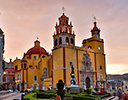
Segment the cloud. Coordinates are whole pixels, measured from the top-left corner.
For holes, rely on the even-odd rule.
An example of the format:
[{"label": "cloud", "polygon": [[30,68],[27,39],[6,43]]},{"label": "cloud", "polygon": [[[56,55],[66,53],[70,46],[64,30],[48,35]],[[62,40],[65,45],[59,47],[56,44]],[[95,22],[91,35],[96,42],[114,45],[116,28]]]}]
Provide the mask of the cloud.
[{"label": "cloud", "polygon": [[5,44],[6,42],[5,49],[5,58],[8,62],[10,58],[14,59],[18,56],[20,58],[22,58],[23,53],[33,46],[33,42],[35,41],[37,36],[38,36],[42,46],[48,51],[50,52],[53,47],[53,40],[52,36],[55,30],[54,27],[56,22],[58,22],[58,17],[63,13],[62,8],[64,5],[66,14],[69,18],[69,21],[72,21],[73,25],[73,29],[76,33],[76,43],[77,47],[82,45],[82,40],[91,36],[90,30],[93,28],[93,20],[94,22],[92,15],[96,15],[98,27],[101,29],[101,36],[105,41],[105,50],[107,62],[107,64],[117,64],[124,65],[128,66],[127,60],[128,58],[127,48],[128,38],[127,40],[128,34],[128,30],[127,26],[128,20],[127,21],[128,16],[128,12],[127,14],[128,9],[127,5],[128,1],[126,0],[121,1],[113,0],[58,0],[9,0],[2,0],[0,4],[0,13],[1,11],[0,20],[0,26],[3,30],[5,33]]}]

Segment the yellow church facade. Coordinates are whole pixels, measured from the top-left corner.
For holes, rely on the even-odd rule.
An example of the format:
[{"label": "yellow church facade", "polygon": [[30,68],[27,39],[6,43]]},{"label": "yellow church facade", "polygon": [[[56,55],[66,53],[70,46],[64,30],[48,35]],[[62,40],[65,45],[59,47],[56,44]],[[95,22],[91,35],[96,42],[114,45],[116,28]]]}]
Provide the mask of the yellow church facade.
[{"label": "yellow church facade", "polygon": [[59,23],[56,23],[55,30],[56,30],[53,35],[53,39],[54,43],[53,45],[52,54],[49,54],[44,48],[40,46],[40,41],[38,40],[37,39],[34,43],[34,47],[30,48],[24,55],[22,59],[20,59],[16,58],[13,63],[13,67],[16,71],[15,74],[15,78],[16,88],[19,90],[23,90],[28,88],[37,89],[47,89],[47,87],[52,87],[56,88],[56,85],[59,79],[62,79],[65,84],[65,87],[69,87],[71,84],[71,66],[73,66],[74,70],[76,85],[85,88],[93,87],[97,86],[101,88],[105,88],[106,86],[106,67],[105,60],[104,47],[104,43],[103,39],[100,38],[100,30],[101,29],[97,28],[96,22],[94,22],[94,26],[92,30],[91,31],[91,37],[87,39],[83,39],[82,45],[81,47],[75,46],[75,36],[76,36],[73,30],[72,29],[73,26],[71,21],[69,25],[69,18],[63,13],[59,18]]}]

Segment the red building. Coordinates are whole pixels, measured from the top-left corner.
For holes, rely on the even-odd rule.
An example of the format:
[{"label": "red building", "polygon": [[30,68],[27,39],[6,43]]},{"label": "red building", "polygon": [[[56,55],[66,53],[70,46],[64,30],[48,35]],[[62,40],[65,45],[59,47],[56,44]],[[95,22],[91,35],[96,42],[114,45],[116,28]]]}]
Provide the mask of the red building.
[{"label": "red building", "polygon": [[6,69],[3,74],[4,74],[3,77],[3,84],[4,90],[8,90],[9,89],[14,90],[15,84],[15,75],[14,77],[15,70],[11,68],[7,69]]}]

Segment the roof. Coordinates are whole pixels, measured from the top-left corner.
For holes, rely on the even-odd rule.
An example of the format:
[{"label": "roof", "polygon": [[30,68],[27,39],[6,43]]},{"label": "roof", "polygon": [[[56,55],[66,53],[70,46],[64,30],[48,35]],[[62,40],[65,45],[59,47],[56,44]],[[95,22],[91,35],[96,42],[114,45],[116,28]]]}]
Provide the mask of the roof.
[{"label": "roof", "polygon": [[94,22],[94,26],[92,30],[90,31],[100,31],[100,29],[98,29],[96,24],[98,23],[96,22]]},{"label": "roof", "polygon": [[15,73],[15,69],[9,68],[4,71],[5,72],[7,73],[5,74],[11,73]]},{"label": "roof", "polygon": [[27,62],[25,58],[23,58],[21,62]]},{"label": "roof", "polygon": [[63,13],[61,17],[59,18],[67,18],[68,20],[68,17]]},{"label": "roof", "polygon": [[43,54],[48,55],[47,51],[42,47],[40,47],[40,41],[37,40],[33,43],[35,44],[34,47],[30,48],[25,55],[38,54]]},{"label": "roof", "polygon": [[31,54],[43,54],[48,55],[48,54],[44,48],[42,47],[33,47],[29,49],[26,54],[30,55]]}]

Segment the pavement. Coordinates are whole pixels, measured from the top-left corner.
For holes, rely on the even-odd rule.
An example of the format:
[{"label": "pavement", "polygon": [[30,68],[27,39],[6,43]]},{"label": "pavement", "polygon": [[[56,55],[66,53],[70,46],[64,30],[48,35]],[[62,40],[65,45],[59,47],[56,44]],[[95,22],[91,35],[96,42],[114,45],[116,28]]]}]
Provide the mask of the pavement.
[{"label": "pavement", "polygon": [[4,94],[8,92],[7,90],[2,90],[1,92],[0,90],[0,94]]},{"label": "pavement", "polygon": [[117,96],[110,96],[112,97],[107,97],[100,100],[119,100],[119,97]]},{"label": "pavement", "polygon": [[14,99],[19,100],[21,100],[21,94],[23,93],[14,92],[10,93],[6,90],[7,91],[4,90],[2,91],[0,91],[0,100],[16,100]]}]

